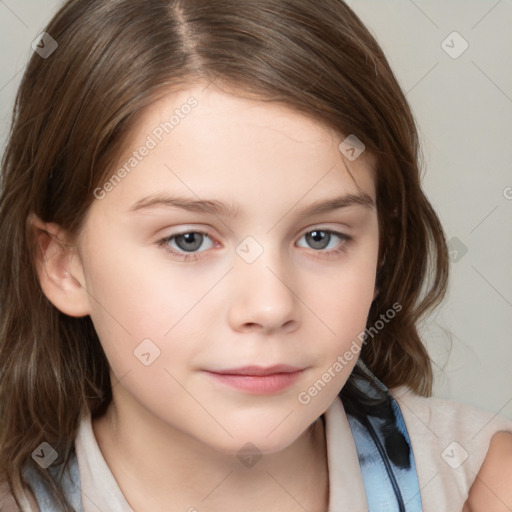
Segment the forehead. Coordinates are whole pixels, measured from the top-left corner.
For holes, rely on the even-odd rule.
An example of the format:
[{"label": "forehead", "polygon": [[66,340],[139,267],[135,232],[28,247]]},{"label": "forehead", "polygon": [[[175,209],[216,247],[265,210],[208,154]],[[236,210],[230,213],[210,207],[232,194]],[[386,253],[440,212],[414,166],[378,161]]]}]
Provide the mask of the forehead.
[{"label": "forehead", "polygon": [[110,176],[121,174],[122,180],[114,179],[107,198],[109,202],[128,202],[144,194],[154,194],[160,191],[171,191],[194,196],[229,196],[231,204],[236,197],[243,203],[246,196],[257,194],[269,204],[285,204],[288,198],[297,202],[308,196],[312,201],[319,195],[333,194],[335,188],[344,193],[357,193],[360,189],[375,200],[375,193],[373,176],[374,156],[365,151],[356,159],[350,162],[339,148],[345,138],[320,122],[280,103],[251,99],[200,84],[178,91],[170,92],[144,110],[137,118],[128,140],[127,149],[120,157]]}]

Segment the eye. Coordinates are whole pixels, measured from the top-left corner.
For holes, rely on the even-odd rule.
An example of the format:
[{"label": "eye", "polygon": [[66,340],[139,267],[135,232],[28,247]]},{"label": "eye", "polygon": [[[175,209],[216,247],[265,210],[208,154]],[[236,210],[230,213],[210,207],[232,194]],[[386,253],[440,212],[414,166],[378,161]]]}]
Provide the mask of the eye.
[{"label": "eye", "polygon": [[[175,233],[160,240],[156,243],[173,256],[184,261],[193,260],[198,260],[200,253],[206,251],[214,246],[214,242],[207,233],[200,231],[187,231],[189,232]],[[353,239],[352,237],[336,231],[324,229],[315,229],[304,234],[301,238],[306,240],[307,246],[297,244],[301,247],[308,247],[325,256],[334,255],[346,251]]]},{"label": "eye", "polygon": [[208,240],[210,243],[202,250],[206,250],[213,247],[213,242],[207,233],[194,231],[190,231],[171,235],[159,241],[158,245],[163,247],[174,256],[181,257],[186,260],[191,258],[196,260],[197,258],[196,252],[204,252],[197,250]]},{"label": "eye", "polygon": [[305,239],[310,248],[328,255],[345,251],[352,240],[352,237],[335,231],[329,230],[315,229],[304,234],[301,238]]}]

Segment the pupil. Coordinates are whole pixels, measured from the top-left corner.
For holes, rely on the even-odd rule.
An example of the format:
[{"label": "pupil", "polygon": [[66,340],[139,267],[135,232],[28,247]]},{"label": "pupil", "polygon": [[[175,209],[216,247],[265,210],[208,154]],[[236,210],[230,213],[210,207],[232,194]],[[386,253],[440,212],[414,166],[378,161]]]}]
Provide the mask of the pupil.
[{"label": "pupil", "polygon": [[[201,246],[202,240],[202,235],[198,233],[187,233],[176,238],[176,244],[183,250],[192,252],[196,250]],[[184,240],[186,245],[183,247],[179,240]],[[197,240],[196,238],[197,235]]]},{"label": "pupil", "polygon": [[314,249],[315,248],[321,249],[327,246],[329,241],[330,235],[322,231],[314,231],[308,234],[308,236],[310,239],[310,243]]}]

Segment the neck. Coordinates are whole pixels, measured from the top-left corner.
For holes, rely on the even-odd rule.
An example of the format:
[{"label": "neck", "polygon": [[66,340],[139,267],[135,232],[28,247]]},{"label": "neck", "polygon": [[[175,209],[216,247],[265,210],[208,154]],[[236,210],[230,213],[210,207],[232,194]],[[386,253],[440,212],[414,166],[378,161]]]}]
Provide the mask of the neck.
[{"label": "neck", "polygon": [[236,455],[223,453],[159,420],[146,409],[121,399],[122,407],[111,404],[105,415],[93,421],[93,429],[101,451],[121,490],[135,512],[175,510],[207,512],[222,510],[226,512],[242,510],[247,511],[295,511],[326,512],[328,505],[329,488],[325,431],[322,418],[318,419],[292,443],[281,451],[264,455],[259,459],[240,459]]}]

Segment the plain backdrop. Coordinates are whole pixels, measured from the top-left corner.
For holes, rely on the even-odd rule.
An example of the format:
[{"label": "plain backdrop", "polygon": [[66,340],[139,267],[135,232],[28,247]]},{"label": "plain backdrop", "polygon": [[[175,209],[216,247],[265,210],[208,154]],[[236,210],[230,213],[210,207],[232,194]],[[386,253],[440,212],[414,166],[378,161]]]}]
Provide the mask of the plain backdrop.
[{"label": "plain backdrop", "polygon": [[[512,419],[512,68],[512,0],[350,0],[349,4],[368,26],[383,48],[411,105],[420,128],[425,162],[423,180],[424,188],[445,227],[451,250],[451,275],[448,295],[442,306],[421,325],[424,340],[436,364],[435,396],[456,400],[498,413]],[[62,2],[55,0],[0,0],[0,153],[4,148],[15,94],[31,51],[31,45]]]}]

